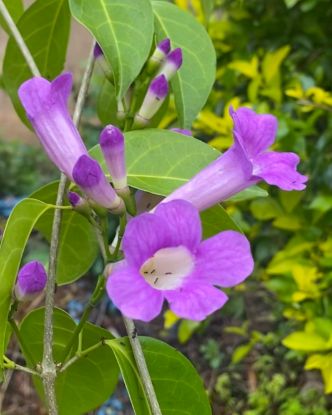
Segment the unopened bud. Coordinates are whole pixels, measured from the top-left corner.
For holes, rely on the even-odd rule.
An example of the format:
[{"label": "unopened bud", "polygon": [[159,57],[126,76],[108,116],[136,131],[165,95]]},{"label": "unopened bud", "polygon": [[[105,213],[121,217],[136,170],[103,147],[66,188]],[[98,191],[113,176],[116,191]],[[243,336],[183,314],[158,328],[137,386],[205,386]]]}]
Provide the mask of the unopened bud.
[{"label": "unopened bud", "polygon": [[101,56],[103,56],[103,52],[99,44],[97,42],[94,47],[93,54],[94,54],[94,58],[96,59],[100,57]]},{"label": "unopened bud", "polygon": [[127,187],[127,177],[125,161],[125,148],[124,137],[120,129],[112,125],[108,125],[101,132],[99,141],[100,145],[102,151],[109,171],[111,175],[112,180],[115,190],[119,190],[123,189]]},{"label": "unopened bud", "polygon": [[38,261],[31,261],[23,266],[20,270],[18,274],[15,289],[15,294],[18,300],[21,301],[30,300],[35,296],[43,291],[46,285],[47,281],[47,275],[44,266]]},{"label": "unopened bud", "polygon": [[181,48],[177,48],[173,50],[167,55],[167,56],[165,61],[159,73],[159,75],[164,75],[168,81],[172,78],[179,69],[181,67],[183,58],[182,55],[182,50]]},{"label": "unopened bud", "polygon": [[160,108],[168,94],[169,88],[167,80],[164,75],[160,75],[152,80],[146,94],[141,107],[135,117],[135,124],[142,126],[146,125],[149,121],[157,112]]},{"label": "unopened bud", "polygon": [[170,50],[170,38],[166,38],[160,42],[157,46],[149,60],[147,68],[149,73],[152,73],[162,64]]},{"label": "unopened bud", "polygon": [[107,180],[98,162],[90,157],[83,154],[78,160],[73,169],[73,178],[75,182],[83,191],[90,198],[100,206],[110,210],[115,213],[121,213],[124,209],[124,204],[121,198],[116,193]]},{"label": "unopened bud", "polygon": [[192,134],[191,130],[185,129],[176,128],[172,128],[169,130],[183,135],[190,136],[192,136]]}]

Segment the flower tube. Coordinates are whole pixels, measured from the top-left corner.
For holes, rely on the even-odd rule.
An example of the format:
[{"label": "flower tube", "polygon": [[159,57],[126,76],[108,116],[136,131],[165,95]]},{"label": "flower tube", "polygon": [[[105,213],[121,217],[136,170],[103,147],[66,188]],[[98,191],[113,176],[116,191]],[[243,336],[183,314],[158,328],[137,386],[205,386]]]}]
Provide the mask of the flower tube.
[{"label": "flower tube", "polygon": [[183,61],[183,57],[182,50],[181,48],[177,48],[173,50],[167,55],[167,56],[165,61],[158,74],[159,75],[164,75],[168,81],[174,76],[181,66]]},{"label": "flower tube", "polygon": [[73,178],[75,182],[89,198],[102,207],[110,210],[114,213],[121,213],[124,209],[124,204],[121,198],[116,193],[112,187],[108,182],[98,162],[87,155],[83,155],[78,160],[73,169]]},{"label": "flower tube", "polygon": [[300,160],[296,153],[268,151],[269,146],[274,142],[277,129],[277,121],[275,117],[269,114],[259,115],[250,109],[243,107],[235,111],[231,107],[230,112],[234,122],[234,143],[231,148],[197,174],[185,184],[177,189],[164,199],[162,203],[177,199],[183,199],[189,201],[199,210],[204,210],[218,203],[227,199],[250,186],[263,180],[271,185],[275,185],[285,191],[302,190],[306,187],[307,177],[296,171]]},{"label": "flower tube", "polygon": [[160,65],[165,59],[170,50],[170,38],[166,38],[159,42],[148,62],[148,70],[150,73],[157,69]]},{"label": "flower tube", "polygon": [[59,76],[51,82],[41,77],[34,77],[24,82],[20,87],[18,91],[19,97],[29,119],[38,137],[48,156],[55,165],[72,180],[72,170],[79,157],[88,153],[78,131],[68,111],[67,102],[71,92],[72,86],[72,76],[69,72]]}]

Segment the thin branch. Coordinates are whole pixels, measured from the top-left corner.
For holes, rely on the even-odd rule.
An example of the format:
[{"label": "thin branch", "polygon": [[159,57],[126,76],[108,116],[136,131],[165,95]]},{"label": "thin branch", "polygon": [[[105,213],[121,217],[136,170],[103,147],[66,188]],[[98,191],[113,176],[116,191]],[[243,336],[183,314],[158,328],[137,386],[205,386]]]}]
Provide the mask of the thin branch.
[{"label": "thin branch", "polygon": [[70,366],[78,360],[83,357],[100,347],[104,345],[104,341],[102,340],[94,345],[82,351],[78,351],[75,355],[64,364],[60,370],[60,372],[63,372],[64,371]]},{"label": "thin branch", "polygon": [[[45,392],[48,400],[49,411],[50,415],[58,415],[55,390],[56,368],[53,356],[53,319],[54,297],[56,274],[56,270],[59,242],[62,213],[61,209],[55,209],[50,246],[48,279],[46,288],[45,311],[44,338],[44,347],[42,365],[42,375]],[[94,63],[93,49],[95,43],[93,42],[86,69],[84,73],[75,108],[73,118],[75,125],[77,126],[81,117],[84,103],[93,69]],[[66,177],[62,172],[57,194],[56,205],[58,206],[62,205],[67,181]]]},{"label": "thin branch", "polygon": [[39,375],[41,374],[34,370],[24,366],[22,366],[9,359],[5,357],[4,367],[8,369],[21,371],[27,373],[31,374],[35,376],[41,376]]},{"label": "thin branch", "polygon": [[8,11],[3,1],[0,0],[0,12],[4,19],[11,33],[22,53],[31,71],[34,76],[40,76],[40,72],[23,38],[11,16]]}]

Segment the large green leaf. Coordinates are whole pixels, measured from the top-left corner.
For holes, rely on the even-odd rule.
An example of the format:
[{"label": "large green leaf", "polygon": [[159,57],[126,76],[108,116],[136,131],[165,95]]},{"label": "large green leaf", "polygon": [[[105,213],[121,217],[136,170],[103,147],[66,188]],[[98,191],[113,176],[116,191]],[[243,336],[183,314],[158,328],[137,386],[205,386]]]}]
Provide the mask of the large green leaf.
[{"label": "large green leaf", "polygon": [[[93,264],[98,254],[98,244],[95,232],[92,226],[85,217],[75,211],[69,210],[62,211],[62,218],[58,254],[56,276],[58,285],[67,284],[76,280],[86,273]],[[32,194],[31,197],[51,204],[55,204],[58,185],[58,181],[47,185]],[[53,217],[53,211],[45,214],[41,217],[36,225],[36,229],[41,232],[46,239],[50,240],[52,231]],[[69,204],[65,201],[65,205]]]},{"label": "large green leaf", "polygon": [[203,26],[189,13],[182,10],[173,4],[162,1],[154,1],[152,3],[155,16],[155,26],[157,34],[157,38],[160,40],[168,36],[171,39],[173,47],[181,47],[183,51],[183,64],[182,66],[171,82],[173,91],[175,96],[175,101],[181,124],[185,128],[190,128],[192,122],[206,101],[213,85],[215,78],[216,55],[212,42]]},{"label": "large green leaf", "polygon": [[[0,356],[4,355],[6,326],[12,300],[12,294],[24,250],[31,232],[39,218],[48,210],[52,207],[40,201],[32,199],[25,199],[16,205],[8,219],[1,243],[0,248],[0,340]],[[0,360],[0,375],[2,374],[1,370],[3,366],[2,358]]]},{"label": "large green leaf", "polygon": [[[208,164],[218,157],[220,153],[216,150],[204,143],[199,141],[194,138],[166,130],[156,129],[150,129],[146,130],[132,131],[125,134],[126,144],[126,158],[128,174],[128,179],[130,186],[152,193],[165,196],[186,182]],[[105,163],[98,145],[91,150],[91,155],[98,160],[106,171]]]},{"label": "large green leaf", "polygon": [[[6,7],[14,22],[16,23],[20,17],[23,13],[24,9],[22,0],[3,0],[4,4]],[[1,14],[0,15],[0,25],[9,35],[10,33],[8,27]]]},{"label": "large green leaf", "polygon": [[[60,415],[78,415],[85,414],[102,404],[114,392],[118,379],[119,369],[113,353],[108,347],[100,346],[99,348],[86,355],[70,366],[63,372],[58,375],[56,382],[56,392]],[[30,351],[36,362],[40,362],[42,358],[43,346],[44,307],[31,312],[23,321],[20,327],[20,333],[30,347]],[[62,310],[54,309],[54,358],[56,362],[60,361],[63,351],[75,328],[76,324],[69,315]],[[82,351],[105,339],[112,339],[113,337],[108,331],[87,322],[82,332]],[[39,379],[34,379],[39,395],[43,397],[42,387]]]},{"label": "large green leaf", "polygon": [[[160,406],[163,415],[181,415],[185,414],[196,415],[210,415],[211,411],[210,404],[201,379],[190,361],[174,348],[158,340],[146,337],[140,337],[140,339],[147,364]],[[129,394],[136,415],[151,415],[151,414],[138,372],[128,339],[124,338],[114,340],[106,341],[113,351],[117,360]]]},{"label": "large green leaf", "polygon": [[[52,79],[62,71],[65,59],[69,33],[70,23],[70,15],[68,5],[68,0],[36,0],[24,13],[18,22],[18,28],[32,55],[42,76]],[[25,113],[21,105],[17,94],[17,90],[21,83],[32,76],[31,72],[23,56],[14,39],[10,38],[6,49],[3,66],[3,81],[6,89],[18,114],[23,121],[26,122]]]},{"label": "large green leaf", "polygon": [[224,208],[220,205],[215,206],[202,212],[201,213],[201,217],[203,229],[203,235],[204,239],[208,238],[222,231],[227,230],[234,230],[239,232],[243,232],[228,214]]},{"label": "large green leaf", "polygon": [[105,56],[112,69],[116,86],[118,99],[122,97],[139,73],[149,54],[152,41],[153,31],[153,14],[150,0],[97,0],[93,1],[89,0],[70,0],[70,6],[73,16],[82,24],[90,30],[102,48]]}]

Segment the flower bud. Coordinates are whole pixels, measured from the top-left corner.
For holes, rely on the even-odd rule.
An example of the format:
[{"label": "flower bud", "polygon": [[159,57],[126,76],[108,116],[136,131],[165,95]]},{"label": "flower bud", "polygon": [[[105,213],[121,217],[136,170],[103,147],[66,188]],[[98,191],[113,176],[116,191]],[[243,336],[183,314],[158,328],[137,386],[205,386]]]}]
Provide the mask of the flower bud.
[{"label": "flower bud", "polygon": [[168,81],[172,78],[179,69],[181,67],[183,58],[182,55],[182,50],[181,48],[177,48],[173,50],[172,50],[167,56],[165,61],[158,75],[164,75]]},{"label": "flower bud", "polygon": [[124,209],[124,205],[122,201],[108,182],[98,162],[89,156],[83,155],[78,160],[73,169],[73,178],[75,182],[82,190],[90,198],[99,205],[116,213],[121,213]]},{"label": "flower bud", "polygon": [[23,266],[20,270],[18,274],[15,289],[15,294],[18,300],[21,301],[32,299],[36,295],[42,292],[46,285],[47,279],[47,275],[43,265],[38,261],[31,261]]},{"label": "flower bud", "polygon": [[94,58],[96,59],[100,57],[101,56],[103,56],[103,52],[99,44],[97,42],[94,47],[93,54],[94,54]]},{"label": "flower bud", "polygon": [[169,91],[168,83],[166,78],[164,75],[160,75],[152,80],[150,84],[145,97],[141,106],[141,107],[135,117],[135,124],[141,126],[146,125],[151,118],[155,115],[160,108],[164,101]]},{"label": "flower bud", "polygon": [[169,130],[183,135],[190,136],[192,136],[192,134],[191,130],[185,129],[176,128],[172,128]]},{"label": "flower bud", "polygon": [[127,188],[127,176],[125,162],[125,150],[124,137],[120,129],[112,125],[107,125],[103,130],[100,135],[99,143],[102,151],[109,171],[111,175],[112,180],[115,190],[121,190]]},{"label": "flower bud", "polygon": [[151,73],[159,67],[160,65],[165,59],[170,50],[170,38],[166,38],[160,42],[157,46],[149,60],[147,68],[149,73]]}]

